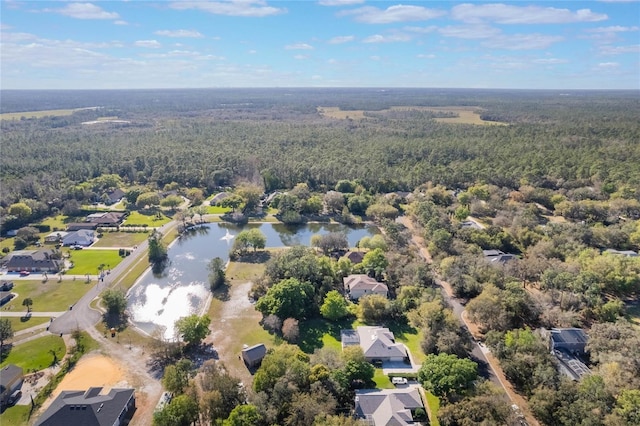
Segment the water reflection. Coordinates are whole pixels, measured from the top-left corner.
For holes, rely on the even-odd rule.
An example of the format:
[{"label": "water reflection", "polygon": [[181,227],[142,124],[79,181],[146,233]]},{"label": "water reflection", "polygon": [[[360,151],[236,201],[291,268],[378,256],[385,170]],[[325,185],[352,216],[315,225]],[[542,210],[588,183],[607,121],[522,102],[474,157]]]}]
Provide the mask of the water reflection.
[{"label": "water reflection", "polygon": [[350,245],[354,247],[361,238],[373,235],[379,231],[374,227],[350,227],[339,224],[312,224],[297,226],[267,223],[246,225],[242,227],[226,223],[197,226],[185,233],[171,245],[168,252],[169,260],[162,271],[157,274],[147,271],[129,293],[128,306],[131,318],[135,325],[151,335],[162,335],[167,339],[174,339],[174,322],[181,317],[192,314],[199,314],[206,309],[210,295],[207,265],[215,257],[219,257],[226,262],[233,238],[243,229],[258,228],[267,237],[266,247],[279,247],[301,245],[309,246],[313,234],[324,234],[332,232],[345,232]]}]

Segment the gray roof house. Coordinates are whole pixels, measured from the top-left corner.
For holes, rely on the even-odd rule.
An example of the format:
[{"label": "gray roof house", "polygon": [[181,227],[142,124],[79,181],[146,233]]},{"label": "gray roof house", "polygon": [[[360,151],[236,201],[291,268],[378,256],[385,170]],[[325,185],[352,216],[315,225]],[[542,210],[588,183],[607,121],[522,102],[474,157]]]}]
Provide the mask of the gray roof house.
[{"label": "gray roof house", "polygon": [[76,223],[69,223],[66,228],[67,231],[70,232],[79,230],[84,229],[96,230],[98,227],[98,223],[84,222],[78,222]]},{"label": "gray roof house", "polygon": [[20,388],[23,382],[23,369],[13,364],[8,364],[0,370],[0,405],[4,405],[13,392]]},{"label": "gray roof house", "polygon": [[94,213],[87,216],[86,220],[87,222],[96,224],[99,226],[117,226],[121,224],[124,220],[126,216],[126,213],[112,212],[101,212],[99,213]]},{"label": "gray roof house", "polygon": [[346,292],[352,300],[358,300],[360,297],[371,294],[376,294],[384,296],[386,298],[388,294],[388,286],[379,282],[365,274],[353,274],[343,278],[344,287]]},{"label": "gray roof house", "polygon": [[63,264],[62,260],[53,258],[53,251],[48,249],[41,249],[37,250],[29,250],[17,251],[11,254],[5,265],[8,272],[18,272],[22,271],[37,272],[57,272],[61,269]]},{"label": "gray roof house", "polygon": [[370,425],[377,426],[402,426],[415,424],[414,422],[413,415],[418,408],[425,409],[418,388],[411,388],[413,389],[356,390],[355,399],[355,412],[356,416],[367,421]]},{"label": "gray roof house", "polygon": [[102,387],[92,387],[85,391],[62,391],[35,423],[36,426],[67,426],[72,425],[95,426],[117,426],[123,424],[132,416],[135,408],[135,400],[134,389],[111,389],[108,394],[101,394]]},{"label": "gray roof house", "polygon": [[226,198],[227,198],[233,194],[226,192],[221,192],[214,196],[210,201],[210,205],[213,206],[217,205],[219,203]]},{"label": "gray roof house", "polygon": [[629,257],[638,257],[638,253],[632,250],[625,250],[605,249],[604,253],[622,256]]},{"label": "gray roof house", "polygon": [[407,349],[402,343],[396,343],[393,333],[387,328],[372,326],[361,326],[354,330],[341,330],[341,337],[342,347],[356,345],[360,345],[363,351],[366,360],[370,362],[377,361],[394,361],[398,362],[403,361],[408,357]]},{"label": "gray roof house", "polygon": [[243,349],[241,353],[242,358],[245,363],[249,368],[253,368],[259,366],[265,356],[267,352],[266,346],[261,343],[250,347]]},{"label": "gray roof house", "polygon": [[66,235],[62,238],[62,246],[72,246],[76,245],[85,247],[90,246],[96,240],[95,231],[91,230],[82,229],[77,231],[71,232]]},{"label": "gray roof house", "polygon": [[585,355],[588,337],[582,329],[576,328],[554,328],[550,330],[543,330],[543,336],[546,335],[549,339],[549,345],[552,353],[556,358],[558,370],[573,380],[578,380],[584,376],[591,373],[588,367],[584,364],[580,358]]}]

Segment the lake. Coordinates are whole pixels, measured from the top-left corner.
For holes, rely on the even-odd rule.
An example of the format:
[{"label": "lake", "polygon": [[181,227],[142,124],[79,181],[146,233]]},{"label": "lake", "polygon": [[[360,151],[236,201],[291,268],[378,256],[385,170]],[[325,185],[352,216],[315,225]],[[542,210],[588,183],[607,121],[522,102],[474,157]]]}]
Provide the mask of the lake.
[{"label": "lake", "polygon": [[366,236],[372,236],[379,232],[374,226],[349,227],[341,224],[325,224],[317,223],[295,226],[272,223],[251,224],[240,227],[225,223],[215,223],[202,226],[183,235],[170,246],[168,251],[169,263],[160,276],[155,274],[150,269],[145,272],[128,294],[128,309],[131,320],[140,329],[153,336],[174,339],[174,324],[177,319],[192,314],[200,314],[207,308],[211,294],[209,289],[207,264],[215,257],[220,257],[226,262],[235,236],[244,229],[258,228],[267,237],[266,247],[290,247],[298,245],[309,246],[313,235],[334,232],[342,232],[346,234],[350,246],[354,247],[359,240]]}]

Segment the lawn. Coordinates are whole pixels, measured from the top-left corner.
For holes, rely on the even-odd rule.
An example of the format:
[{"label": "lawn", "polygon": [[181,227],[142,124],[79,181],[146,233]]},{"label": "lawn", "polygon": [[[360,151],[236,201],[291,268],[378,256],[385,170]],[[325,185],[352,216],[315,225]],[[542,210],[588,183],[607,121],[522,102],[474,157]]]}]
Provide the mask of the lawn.
[{"label": "lawn", "polygon": [[160,218],[158,218],[156,212],[146,212],[132,211],[126,219],[124,224],[129,225],[138,226],[142,226],[146,225],[150,227],[159,227],[171,221],[171,219],[162,213],[160,211]]},{"label": "lawn", "polygon": [[207,206],[207,214],[224,214],[229,212],[233,209],[227,207],[215,206]]},{"label": "lawn", "polygon": [[440,405],[440,402],[438,397],[434,395],[430,392],[425,390],[426,400],[430,421],[430,426],[438,426],[440,425],[437,417]]},{"label": "lawn", "polygon": [[66,116],[71,115],[80,109],[57,109],[53,110],[31,111],[24,112],[6,113],[0,114],[0,120],[19,120],[23,117],[28,118],[40,118],[48,116]]},{"label": "lawn", "polygon": [[10,321],[13,331],[15,332],[19,331],[35,326],[45,323],[49,323],[50,319],[45,317],[35,317],[31,316],[27,317],[26,316],[22,317],[6,317]]},{"label": "lawn", "polygon": [[84,222],[86,216],[74,216],[58,215],[54,217],[49,217],[45,219],[40,222],[41,225],[49,225],[52,231],[42,234],[47,235],[52,232],[59,230],[65,230],[68,224],[74,222]]},{"label": "lawn", "polygon": [[102,234],[103,236],[92,246],[99,247],[112,247],[116,248],[131,247],[135,246],[145,241],[148,237],[148,232],[106,232]]},{"label": "lawn", "polygon": [[118,250],[95,250],[85,249],[83,250],[70,250],[71,256],[70,260],[73,262],[74,266],[66,272],[69,274],[74,275],[84,275],[88,274],[93,275],[98,275],[98,267],[101,265],[105,265],[106,269],[112,269],[122,261],[122,259],[119,255]]},{"label": "lawn", "polygon": [[389,326],[390,331],[392,331],[397,342],[401,342],[405,344],[411,353],[412,356],[415,363],[420,364],[424,361],[425,357],[420,344],[421,342],[421,335],[418,330],[407,325],[401,325],[393,324]]},{"label": "lawn", "polygon": [[64,341],[60,336],[44,336],[18,345],[11,349],[8,356],[4,359],[0,365],[1,368],[8,364],[14,364],[24,369],[25,373],[29,371],[38,371],[53,365],[54,359],[58,362],[63,358],[66,352]]},{"label": "lawn", "polygon": [[0,425],[22,426],[28,424],[30,412],[30,405],[15,405],[7,408],[0,416]]},{"label": "lawn", "polygon": [[22,305],[23,300],[28,297],[33,300],[32,310],[42,312],[57,312],[66,311],[69,307],[80,299],[90,288],[92,284],[86,284],[84,280],[64,280],[59,283],[57,277],[51,276],[45,284],[40,281],[24,281],[20,280],[15,282],[15,286],[13,291],[19,295],[6,305],[12,310],[15,311],[27,310]]},{"label": "lawn", "polygon": [[376,385],[376,389],[394,389],[395,387],[391,382],[388,376],[384,374],[382,368],[376,368],[373,379]]}]

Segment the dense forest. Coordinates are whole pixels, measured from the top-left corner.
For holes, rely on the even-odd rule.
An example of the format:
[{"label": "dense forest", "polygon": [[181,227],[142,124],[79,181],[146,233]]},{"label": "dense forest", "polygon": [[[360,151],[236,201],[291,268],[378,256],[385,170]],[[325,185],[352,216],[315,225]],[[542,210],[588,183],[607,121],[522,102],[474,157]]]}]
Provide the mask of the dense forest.
[{"label": "dense forest", "polygon": [[[635,92],[498,91],[399,89],[291,89],[217,90],[3,92],[2,113],[51,109],[101,107],[76,111],[73,115],[2,120],[2,142],[0,204],[3,208],[24,199],[57,204],[66,199],[88,197],[71,190],[75,185],[105,174],[119,174],[127,184],[155,185],[160,188],[171,182],[212,191],[217,187],[247,181],[264,186],[267,191],[307,183],[311,189],[331,188],[341,179],[356,179],[371,192],[410,191],[427,181],[453,188],[464,188],[479,182],[515,189],[524,184],[555,190],[567,190],[595,185],[640,186],[640,128],[637,122],[640,100]],[[450,124],[438,122],[433,115],[421,110],[386,110],[393,106],[479,106],[482,118],[509,125]],[[334,106],[346,110],[365,110],[363,119],[335,119],[319,115],[318,106]],[[122,123],[81,124],[104,117],[117,117]]]}]

